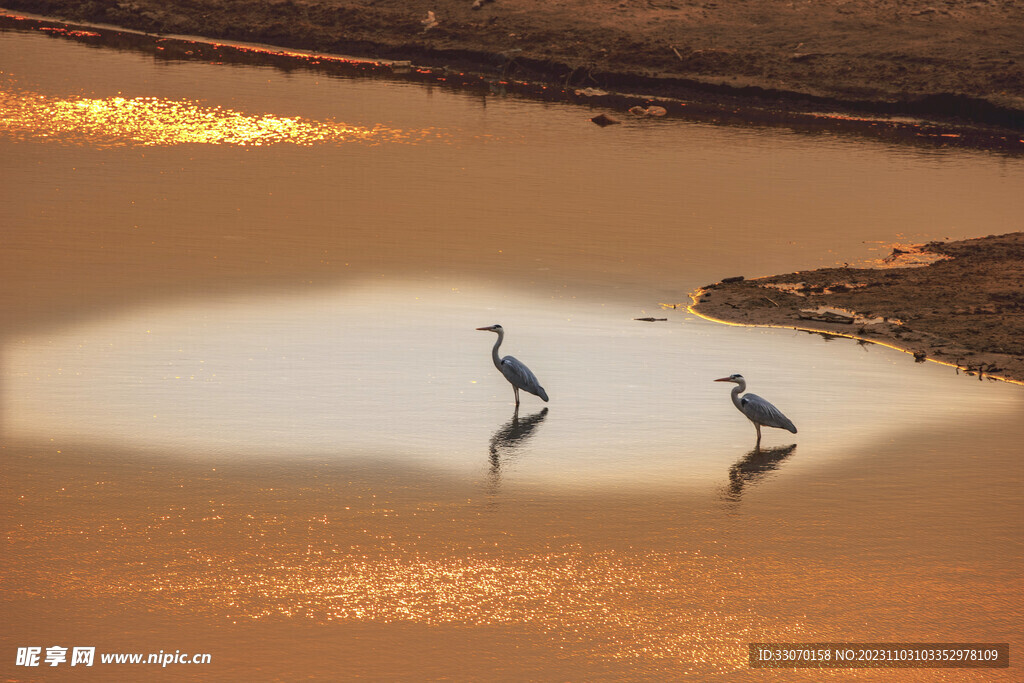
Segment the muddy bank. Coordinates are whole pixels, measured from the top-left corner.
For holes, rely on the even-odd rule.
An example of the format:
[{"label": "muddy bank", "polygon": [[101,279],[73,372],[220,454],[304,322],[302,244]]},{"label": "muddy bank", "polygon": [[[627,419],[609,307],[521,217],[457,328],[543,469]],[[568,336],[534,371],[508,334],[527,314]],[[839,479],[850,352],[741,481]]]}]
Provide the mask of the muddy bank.
[{"label": "muddy bank", "polygon": [[699,97],[760,104],[784,110],[790,107],[919,116],[994,126],[1013,131],[1024,130],[1024,45],[1019,36],[1024,21],[1024,2],[911,1],[875,0],[705,2],[701,0],[566,0],[556,3],[533,0],[412,0],[266,0],[261,2],[168,0],[4,0],[6,8],[78,21],[103,22],[154,33],[195,35],[392,59],[410,59],[580,88],[605,88],[684,98]]},{"label": "muddy bank", "polygon": [[[1024,242],[1024,232],[961,241],[928,243],[918,251],[896,250],[880,268],[831,268],[748,280],[729,278],[695,292],[693,312],[731,323],[780,326],[851,336],[891,345],[912,353],[919,362],[928,359],[956,365],[981,377],[990,376],[1024,380]],[[901,262],[929,256],[935,261],[928,266],[900,266]]]}]

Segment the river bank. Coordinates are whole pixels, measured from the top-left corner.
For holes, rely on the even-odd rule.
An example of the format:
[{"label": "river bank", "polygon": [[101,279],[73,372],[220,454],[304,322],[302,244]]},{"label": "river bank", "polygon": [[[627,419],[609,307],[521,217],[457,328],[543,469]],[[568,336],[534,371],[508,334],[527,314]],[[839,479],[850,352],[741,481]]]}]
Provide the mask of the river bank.
[{"label": "river bank", "polygon": [[[778,326],[858,338],[899,348],[913,354],[918,361],[931,360],[954,365],[980,378],[997,377],[1024,382],[1024,259],[1024,232],[968,240],[930,243],[917,250],[896,249],[880,268],[830,268],[748,280],[732,278],[705,287],[694,294],[693,313],[734,324]],[[929,255],[936,260],[925,266],[899,265]]]},{"label": "river bank", "polygon": [[100,22],[153,33],[193,35],[380,58],[420,60],[427,65],[446,65],[577,88],[593,88],[759,104],[773,107],[927,117],[1024,131],[1024,44],[1019,39],[1019,26],[1024,25],[1024,2],[852,0],[818,3],[759,0],[737,3],[676,0],[653,2],[634,0],[493,1],[445,0],[334,0],[242,2],[225,0],[197,3],[192,0],[5,0],[6,8],[74,21]]}]

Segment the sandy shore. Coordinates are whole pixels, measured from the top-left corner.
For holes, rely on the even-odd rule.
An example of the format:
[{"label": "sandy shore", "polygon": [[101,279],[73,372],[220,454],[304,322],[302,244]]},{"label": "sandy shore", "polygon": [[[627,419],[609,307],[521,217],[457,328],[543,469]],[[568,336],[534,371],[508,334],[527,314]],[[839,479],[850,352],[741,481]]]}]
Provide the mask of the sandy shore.
[{"label": "sandy shore", "polygon": [[1024,131],[1024,44],[1019,35],[1024,22],[1024,1],[864,0],[711,2],[703,0],[480,0],[266,0],[255,2],[224,0],[4,0],[5,8],[78,21],[101,22],[156,33],[197,35],[373,57],[420,60],[427,65],[448,65],[568,86],[766,104],[782,111],[794,107],[923,116],[954,121],[980,123],[1011,131]]},{"label": "sandy shore", "polygon": [[[729,323],[788,327],[854,337],[899,348],[913,354],[918,361],[932,360],[955,365],[973,375],[1024,381],[1024,241],[1024,232],[961,241],[929,243],[919,250],[897,250],[880,269],[832,268],[748,280],[729,278],[695,292],[692,312]],[[926,266],[899,265],[904,262],[920,260],[930,255],[935,261]]]}]

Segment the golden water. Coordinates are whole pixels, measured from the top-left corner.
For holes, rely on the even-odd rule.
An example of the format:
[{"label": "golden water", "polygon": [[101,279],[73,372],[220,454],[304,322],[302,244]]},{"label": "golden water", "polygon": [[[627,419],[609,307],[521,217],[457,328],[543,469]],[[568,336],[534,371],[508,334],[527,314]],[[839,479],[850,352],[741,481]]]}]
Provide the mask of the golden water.
[{"label": "golden water", "polygon": [[[210,652],[212,664],[168,666],[171,675],[221,680],[323,678],[594,679],[765,679],[746,665],[746,644],[755,641],[998,641],[1021,645],[1021,389],[972,379],[889,350],[792,332],[721,327],[658,304],[687,302],[687,292],[711,281],[877,258],[888,243],[1021,230],[1023,163],[980,153],[913,150],[836,138],[648,120],[598,130],[585,109],[439,91],[401,82],[329,79],[310,72],[152,60],[19,32],[0,33],[0,168],[4,211],[0,423],[3,452],[3,675],[16,678],[45,673],[12,666],[18,646],[97,646],[97,652]],[[752,453],[754,432],[713,378],[738,371],[798,424],[798,435],[766,429],[764,453]],[[527,395],[517,421],[509,387],[489,362],[493,336],[473,329],[497,322],[506,326],[506,351],[530,364],[552,397],[549,405]],[[1015,671],[902,670],[899,680],[1015,680]],[[878,671],[795,672],[795,680],[878,678]],[[75,677],[124,677],[124,665],[99,665]]]}]

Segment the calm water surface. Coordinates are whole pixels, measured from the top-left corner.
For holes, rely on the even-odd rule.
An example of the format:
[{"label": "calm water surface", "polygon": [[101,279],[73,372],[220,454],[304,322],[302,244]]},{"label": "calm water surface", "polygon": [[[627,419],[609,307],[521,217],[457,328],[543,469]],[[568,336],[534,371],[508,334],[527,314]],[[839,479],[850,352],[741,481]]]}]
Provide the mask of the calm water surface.
[{"label": "calm water surface", "polygon": [[[154,61],[147,56],[66,42],[30,32],[0,32],[0,167],[4,183],[2,400],[5,647],[94,645],[105,652],[210,651],[214,662],[186,673],[216,680],[322,678],[705,678],[763,680],[745,661],[748,641],[999,641],[1021,646],[1021,388],[973,379],[890,350],[799,333],[712,325],[671,306],[708,281],[878,259],[891,244],[1022,230],[1024,161],[981,153],[900,148],[838,137],[645,119],[599,130],[580,107],[460,94],[397,81],[330,78],[307,71]],[[735,372],[788,413],[800,434],[766,430],[763,454],[752,453],[754,431],[712,379]],[[493,335],[473,330],[497,321],[507,329],[504,348],[534,369],[552,398],[548,405],[528,395],[516,421],[511,390],[489,362]],[[904,671],[899,680],[1015,680],[1014,672]]]}]

